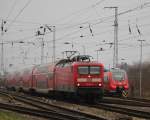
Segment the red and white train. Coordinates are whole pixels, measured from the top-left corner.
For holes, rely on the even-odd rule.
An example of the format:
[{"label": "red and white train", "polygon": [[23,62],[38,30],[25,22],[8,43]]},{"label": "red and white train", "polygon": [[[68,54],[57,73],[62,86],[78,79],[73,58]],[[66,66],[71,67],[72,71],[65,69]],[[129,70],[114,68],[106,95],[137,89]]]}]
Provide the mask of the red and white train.
[{"label": "red and white train", "polygon": [[34,92],[41,93],[45,93],[54,97],[58,94],[64,96],[77,96],[82,97],[85,99],[93,99],[102,98],[103,96],[103,86],[104,68],[103,64],[95,62],[92,62],[89,57],[90,56],[84,55],[81,55],[74,57],[71,59],[63,59],[58,62],[57,63],[52,65],[50,64],[43,65],[39,65],[26,69],[12,73],[8,74],[6,82],[7,88],[10,88],[16,90],[21,90]]},{"label": "red and white train", "polygon": [[111,69],[105,72],[104,75],[104,91],[106,94],[107,96],[108,94],[111,95],[109,94],[113,95],[117,95],[125,97],[127,97],[128,93],[129,85],[129,83],[126,71],[122,69],[116,68],[112,68],[114,69]]}]

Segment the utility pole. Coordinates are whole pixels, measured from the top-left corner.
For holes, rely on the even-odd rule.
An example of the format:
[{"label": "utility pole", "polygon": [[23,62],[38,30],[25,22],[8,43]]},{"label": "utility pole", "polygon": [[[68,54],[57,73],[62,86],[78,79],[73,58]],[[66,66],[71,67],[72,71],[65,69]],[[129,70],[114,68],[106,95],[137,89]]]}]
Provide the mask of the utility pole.
[{"label": "utility pole", "polygon": [[1,27],[1,42],[2,40],[1,47],[1,71],[3,76],[5,71],[4,64],[4,43],[3,36],[5,31],[6,33],[6,30],[4,30],[4,24],[6,24],[6,21],[2,20]]},{"label": "utility pole", "polygon": [[114,68],[118,66],[118,7],[104,7],[106,8],[115,9],[115,14],[114,27],[114,48],[113,61],[113,66]]},{"label": "utility pole", "polygon": [[41,39],[41,64],[45,63],[44,62],[44,34],[43,37]]},{"label": "utility pole", "polygon": [[96,50],[97,54],[97,63],[99,59],[99,53],[100,51],[104,51],[103,48],[99,48],[101,49]]},{"label": "utility pole", "polygon": [[142,54],[143,42],[146,40],[138,40],[140,43],[140,70],[139,74],[140,80],[140,98],[142,95]]},{"label": "utility pole", "polygon": [[55,31],[55,26],[51,26],[46,25],[42,26],[39,28],[44,30],[43,31],[42,33],[39,29],[37,32],[37,36],[42,35],[43,35],[43,37],[41,39],[41,65],[43,63],[44,53],[44,37],[45,34],[47,29],[51,32],[53,32],[53,51],[52,62],[55,63],[56,55],[55,56],[56,52],[55,40],[56,42],[55,37],[55,33],[56,29]]},{"label": "utility pole", "polygon": [[[41,64],[45,63],[44,62],[43,58],[44,60],[44,37],[46,30],[46,28],[42,26],[40,26],[39,30],[38,30],[36,35],[39,36],[43,36],[39,39],[41,39]],[[44,31],[41,31],[42,30]]]},{"label": "utility pole", "polygon": [[56,28],[55,26],[51,26],[45,25],[46,28],[51,32],[53,32],[53,51],[52,62],[55,63],[56,57],[56,48],[55,41],[57,40],[55,38],[56,34],[55,36]]},{"label": "utility pole", "polygon": [[55,33],[56,29],[54,25],[53,27],[53,63],[55,63],[55,59],[56,57],[55,54],[56,56],[56,52],[55,39]]}]

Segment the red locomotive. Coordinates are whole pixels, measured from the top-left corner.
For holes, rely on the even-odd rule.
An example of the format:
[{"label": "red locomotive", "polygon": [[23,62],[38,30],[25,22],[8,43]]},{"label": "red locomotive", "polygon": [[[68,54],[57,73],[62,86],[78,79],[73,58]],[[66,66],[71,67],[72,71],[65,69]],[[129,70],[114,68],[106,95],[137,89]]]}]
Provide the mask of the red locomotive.
[{"label": "red locomotive", "polygon": [[79,96],[84,98],[85,99],[89,99],[93,100],[96,98],[102,98],[103,96],[103,85],[104,69],[103,64],[95,62],[90,61],[90,57],[87,55],[79,55],[70,59],[63,59],[58,62],[54,65],[47,64],[45,65],[38,65],[33,67],[29,69],[26,69],[20,72],[15,72],[17,73],[8,75],[7,82],[7,86],[8,88],[12,88],[16,90],[32,91],[33,92],[44,93],[48,94],[52,96],[62,95],[63,96]]},{"label": "red locomotive", "polygon": [[128,91],[129,87],[128,78],[126,73],[125,70],[117,68],[113,68],[115,69],[111,69],[105,72],[104,75],[104,90],[107,96],[107,94],[111,95],[109,94],[113,95],[117,95],[125,97],[128,95]]}]

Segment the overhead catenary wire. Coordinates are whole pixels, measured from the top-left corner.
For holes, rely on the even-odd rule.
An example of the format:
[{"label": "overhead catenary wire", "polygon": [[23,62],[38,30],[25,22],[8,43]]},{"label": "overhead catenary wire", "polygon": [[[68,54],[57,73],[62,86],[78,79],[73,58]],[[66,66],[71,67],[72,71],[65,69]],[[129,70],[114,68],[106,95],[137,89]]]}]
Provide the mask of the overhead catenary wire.
[{"label": "overhead catenary wire", "polygon": [[[142,4],[139,6],[135,8],[131,9],[128,10],[120,13],[117,15],[120,15],[131,12],[136,10],[143,9],[146,5],[149,5],[149,2],[145,2],[147,3]],[[22,23],[26,24],[24,23],[31,24],[42,24],[44,23],[40,23],[28,21],[17,21],[16,19],[16,21],[8,19],[8,21],[12,21],[10,22],[14,21],[14,23],[17,22]],[[87,21],[84,23],[95,21],[93,20],[91,21]],[[82,23],[78,23],[80,24],[84,24],[83,21]],[[100,19],[96,19],[94,20],[98,20]],[[150,6],[146,6],[148,7]],[[112,15],[111,17],[113,17]],[[110,17],[110,16],[109,15],[109,17]],[[2,18],[1,17],[1,19],[2,19]],[[7,20],[7,19],[6,18],[6,20]],[[48,23],[47,22],[47,24],[48,24]],[[68,23],[67,22],[67,24],[68,24]],[[66,24],[65,23],[65,25],[66,25]]]},{"label": "overhead catenary wire", "polygon": [[[7,41],[6,40],[6,44],[8,41],[9,43],[13,42],[16,43],[14,42],[24,41],[35,38],[37,36],[27,36],[29,37],[25,37],[17,40]],[[108,30],[98,33],[100,32],[96,33],[95,32],[95,36],[100,35],[105,33],[109,33],[113,31],[110,30],[112,29]],[[124,38],[126,39],[121,39],[119,40],[120,42],[123,41],[134,38],[135,40],[135,36],[132,36],[133,37]],[[148,27],[150,24],[142,24],[144,25],[141,24],[138,26],[142,27],[143,26]],[[76,39],[80,37],[81,36],[74,36],[76,37],[67,38],[70,39]],[[85,36],[86,38],[91,36],[91,34],[89,34]],[[48,43],[48,42],[52,42],[50,41],[44,41]],[[125,30],[123,27],[122,31],[124,29]],[[139,35],[136,36],[137,38],[138,36]],[[45,33],[48,34],[50,33]],[[88,26],[87,25],[87,27],[88,27]],[[76,31],[75,30],[75,32],[76,32]],[[126,35],[125,34],[125,36],[126,36]],[[66,38],[66,37],[65,36],[65,38]],[[121,38],[122,38],[122,37],[121,36]],[[61,40],[61,39],[60,38],[60,40]]]},{"label": "overhead catenary wire", "polygon": [[7,29],[11,29],[10,28],[16,20],[21,14],[24,10],[31,2],[33,0],[28,0],[26,4],[24,6],[18,13],[13,20],[14,21],[10,21],[12,22],[8,25]]},{"label": "overhead catenary wire", "polygon": [[[150,4],[150,2],[146,2],[148,3],[145,3],[139,6],[132,9],[130,9],[120,13],[117,14],[119,15],[123,15],[128,13],[131,12],[141,9],[143,9],[146,5]],[[79,32],[79,30],[75,31],[71,33],[66,34],[63,36],[55,40],[59,40],[65,38],[67,35],[67,37],[77,32]],[[103,22],[103,20],[101,20],[98,22],[90,25],[93,26]],[[114,15],[110,16],[104,18],[106,19],[109,19],[113,17]],[[84,29],[88,28],[89,27],[85,27]],[[105,21],[105,20],[104,19],[104,21]]]},{"label": "overhead catenary wire", "polygon": [[87,29],[88,29],[88,28],[87,27]]},{"label": "overhead catenary wire", "polygon": [[[15,21],[12,23],[18,23],[27,24],[31,25],[29,24],[36,25],[40,25],[44,23],[35,22],[31,21],[27,21],[17,20],[14,21],[14,19],[5,19],[5,20],[9,22]],[[2,20],[5,18],[1,18],[0,16],[0,20]]]},{"label": "overhead catenary wire", "polygon": [[15,0],[8,14],[6,18],[6,21],[11,15],[11,14],[13,11],[18,1],[19,0]]},{"label": "overhead catenary wire", "polygon": [[[31,29],[25,29],[21,28],[17,30],[13,30],[13,31],[20,32],[29,31],[27,30],[31,31],[36,29],[38,27]],[[71,27],[76,27],[77,28],[74,24],[73,26],[69,26],[65,28],[66,27],[62,28],[57,28],[57,32],[64,30],[68,30],[69,28],[72,29],[74,29]],[[146,19],[149,15],[145,15],[147,16],[144,16],[141,18],[146,17]],[[110,23],[114,20],[112,20],[108,22],[110,22]],[[105,22],[107,21],[103,22],[103,23],[107,23]],[[141,26],[139,25],[138,25],[139,27]],[[131,30],[131,25],[130,28]],[[124,21],[126,21],[125,19]],[[122,27],[121,25],[120,27]],[[140,17],[139,16],[139,18],[140,18]],[[129,25],[129,24],[128,23],[128,25]],[[81,24],[81,26],[82,26],[82,25]],[[27,26],[26,25],[26,27],[27,27]],[[96,26],[95,25],[95,27],[96,27]],[[14,27],[13,26],[13,28],[14,28]],[[106,27],[105,26],[105,28],[106,28]]]},{"label": "overhead catenary wire", "polygon": [[[38,27],[31,29],[25,29],[21,28],[17,30],[12,29],[14,30],[13,31],[20,32],[31,31],[36,29]],[[57,28],[57,32],[64,30],[68,30],[69,28],[72,29],[74,29],[71,27],[77,27],[75,26],[67,26],[69,27],[64,28],[66,27],[62,28]],[[146,17],[146,19],[149,15],[145,15],[147,16],[144,16],[141,18]],[[110,23],[114,20],[112,20],[108,22],[110,22]],[[139,27],[141,26],[139,25],[138,25]],[[105,23],[107,22],[102,22]],[[131,30],[131,25],[130,28]],[[125,19],[124,21],[126,21]],[[120,27],[122,27],[121,25]],[[140,17],[139,16],[139,18],[140,18]],[[24,26],[25,26],[25,25],[24,24]],[[96,27],[96,26],[95,25],[95,27]],[[13,28],[14,28],[14,27],[13,26]],[[106,27],[105,26],[105,28],[106,28]],[[10,33],[10,32],[9,31],[9,33]],[[14,33],[15,32],[13,32],[13,33]]]},{"label": "overhead catenary wire", "polygon": [[[125,43],[120,43],[121,42],[126,40],[135,39],[140,35],[135,35],[137,36],[131,36],[127,38],[123,39],[125,38],[119,40],[119,43],[120,44],[127,44]],[[102,33],[96,33],[95,36],[102,34],[104,34],[104,32],[100,32]],[[71,38],[70,37],[71,40],[79,38],[79,36]],[[110,33],[111,31],[112,30],[108,31],[105,31],[105,33],[109,33],[108,32]],[[94,41],[88,41],[85,43],[89,43]],[[86,36],[87,37],[91,36],[90,35],[90,34]],[[145,26],[145,24],[143,25],[144,26]],[[128,35],[123,35],[126,36]],[[121,36],[121,38],[122,38],[122,37]],[[91,45],[91,44],[90,43],[90,45]],[[132,46],[132,45],[131,44],[131,46]],[[142,25],[141,25],[141,26],[142,26]]]},{"label": "overhead catenary wire", "polygon": [[[140,8],[144,8],[144,6],[143,7],[136,7],[136,9],[133,9],[133,10],[136,10]],[[128,10],[128,12],[131,12],[131,10]],[[85,24],[85,23],[81,23],[81,24]],[[146,5],[146,4],[143,4],[143,5]],[[86,22],[87,23],[87,22],[90,22],[88,21]],[[124,11],[123,13],[125,13]],[[70,27],[72,27],[71,25]],[[37,23],[40,24],[40,23]],[[148,3],[147,3],[148,4]],[[141,5],[142,6],[142,5]],[[122,13],[121,14],[122,14]]]},{"label": "overhead catenary wire", "polygon": [[[150,4],[150,2],[145,2],[147,3],[144,3],[136,7],[122,12],[118,13],[118,15],[122,15],[132,12],[143,9],[149,7],[150,7],[150,6],[146,6]],[[79,24],[74,24],[74,26],[82,25],[83,24],[92,23],[93,21],[99,21],[100,22],[108,20],[114,17],[114,15],[110,15],[112,16],[107,16],[105,17],[92,20],[88,21],[87,19],[85,22],[77,23]],[[64,25],[66,25],[65,23]],[[71,27],[73,27],[72,25]],[[97,22],[97,23],[98,23],[99,22]],[[68,23],[67,22],[67,24],[68,24]]]},{"label": "overhead catenary wire", "polygon": [[[81,31],[79,30],[75,31],[71,32],[73,33],[69,33],[61,37],[56,39],[56,41],[57,41],[61,40],[72,35],[75,35],[73,34]],[[148,28],[148,25],[150,25],[150,24],[144,24],[145,25],[139,25],[140,27],[143,26],[147,26]],[[108,32],[111,32],[111,30],[108,31],[102,32],[100,33],[103,34]],[[88,27],[88,26],[84,28],[83,29],[89,28]],[[78,36],[74,38],[79,38],[79,36]],[[49,42],[53,42],[51,41],[46,41]],[[98,34],[97,32],[96,35]],[[120,39],[119,41],[121,41]],[[124,28],[123,27],[123,29],[124,29]]]},{"label": "overhead catenary wire", "polygon": [[[88,11],[92,8],[97,6],[106,0],[99,0],[99,1],[87,7],[74,12],[64,17],[57,20],[56,19],[56,23],[57,25],[59,21],[62,21],[67,19],[73,16],[78,15],[78,16],[82,14],[86,12],[87,11]],[[83,12],[83,13],[82,13],[82,12]]]}]

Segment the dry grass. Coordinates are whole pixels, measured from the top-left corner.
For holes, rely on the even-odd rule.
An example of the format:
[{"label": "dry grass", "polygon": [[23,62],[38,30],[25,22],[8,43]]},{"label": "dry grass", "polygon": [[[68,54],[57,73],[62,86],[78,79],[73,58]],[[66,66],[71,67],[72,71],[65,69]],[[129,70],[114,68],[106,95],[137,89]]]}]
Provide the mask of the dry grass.
[{"label": "dry grass", "polygon": [[18,114],[13,112],[5,111],[0,110],[0,120],[26,120],[24,117]]},{"label": "dry grass", "polygon": [[14,112],[4,110],[0,110],[0,120],[48,120],[43,118],[31,116],[29,115],[21,114]]}]

